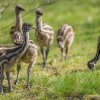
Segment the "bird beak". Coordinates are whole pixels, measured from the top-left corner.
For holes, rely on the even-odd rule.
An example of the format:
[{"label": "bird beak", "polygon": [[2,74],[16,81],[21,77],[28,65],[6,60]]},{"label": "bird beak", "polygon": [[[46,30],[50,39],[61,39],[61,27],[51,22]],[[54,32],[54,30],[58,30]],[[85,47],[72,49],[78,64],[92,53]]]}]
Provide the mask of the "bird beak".
[{"label": "bird beak", "polygon": [[37,27],[35,26],[33,26],[32,29],[37,29]]},{"label": "bird beak", "polygon": [[25,9],[23,8],[19,8],[23,11],[25,11]]}]

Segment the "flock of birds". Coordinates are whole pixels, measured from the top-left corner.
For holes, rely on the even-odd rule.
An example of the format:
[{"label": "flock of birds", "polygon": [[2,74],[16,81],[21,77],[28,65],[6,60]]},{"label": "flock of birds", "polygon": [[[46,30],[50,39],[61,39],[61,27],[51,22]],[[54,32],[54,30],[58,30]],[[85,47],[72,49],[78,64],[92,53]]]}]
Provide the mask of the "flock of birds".
[{"label": "flock of birds", "polygon": [[[35,63],[37,58],[38,53],[37,52],[37,45],[33,42],[34,41],[29,39],[29,32],[31,29],[35,29],[35,34],[39,47],[40,47],[43,58],[43,67],[46,67],[47,63],[48,54],[50,49],[51,44],[53,43],[54,37],[54,32],[53,28],[49,25],[45,23],[42,22],[42,19],[43,13],[42,9],[38,8],[36,10],[36,26],[31,25],[33,24],[27,23],[23,23],[22,17],[21,13],[26,10],[20,5],[18,5],[15,7],[16,21],[15,25],[11,27],[10,31],[10,35],[13,42],[13,46],[12,44],[6,44],[0,45],[0,93],[3,93],[3,85],[4,77],[4,73],[5,71],[8,82],[8,85],[9,91],[12,91],[12,84],[10,78],[10,71],[11,67],[13,67],[16,63],[17,65],[17,77],[15,81],[15,84],[19,83],[18,82],[19,73],[21,68],[21,62],[23,62],[29,64],[27,70],[27,88],[30,89],[30,76],[32,69],[32,65],[33,67]],[[58,45],[61,50],[61,60],[66,59],[68,56],[68,52],[72,44],[74,39],[74,34],[75,36],[72,26],[67,24],[63,24],[58,30],[57,35],[57,41]],[[88,62],[88,66],[90,65]],[[64,52],[65,49],[65,53]],[[63,55],[65,54],[65,56]]]}]

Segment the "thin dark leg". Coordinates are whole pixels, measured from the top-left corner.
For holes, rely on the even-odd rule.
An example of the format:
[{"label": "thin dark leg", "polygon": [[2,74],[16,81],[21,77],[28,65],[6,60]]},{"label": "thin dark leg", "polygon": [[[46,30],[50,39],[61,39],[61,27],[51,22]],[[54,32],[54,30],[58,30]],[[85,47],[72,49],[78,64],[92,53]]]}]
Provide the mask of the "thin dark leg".
[{"label": "thin dark leg", "polygon": [[15,84],[18,84],[19,73],[21,68],[21,65],[19,61],[17,64],[17,77],[15,81]]},{"label": "thin dark leg", "polygon": [[45,52],[44,48],[41,48],[41,52],[43,57],[43,67],[45,67],[45,60],[46,58],[45,55],[46,57]]},{"label": "thin dark leg", "polygon": [[8,84],[9,92],[13,91],[12,90],[12,85],[10,77],[10,72],[8,71],[6,71],[6,75],[8,82]]},{"label": "thin dark leg", "polygon": [[0,68],[0,93],[3,93],[3,86],[2,83],[3,85],[4,75],[4,69],[1,65]]},{"label": "thin dark leg", "polygon": [[65,57],[65,61],[68,57],[69,48],[67,46],[65,53],[66,53]]},{"label": "thin dark leg", "polygon": [[49,46],[46,51],[46,59],[47,59],[49,51],[49,49],[50,51]]},{"label": "thin dark leg", "polygon": [[63,48],[61,48],[61,62],[63,59]]},{"label": "thin dark leg", "polygon": [[50,51],[49,46],[46,50],[46,58],[44,62],[44,66],[46,67],[47,63],[48,53],[49,55],[49,49]]},{"label": "thin dark leg", "polygon": [[30,80],[30,76],[32,71],[32,67],[33,63],[30,63],[27,70],[27,88],[30,89],[30,82],[29,84]]}]

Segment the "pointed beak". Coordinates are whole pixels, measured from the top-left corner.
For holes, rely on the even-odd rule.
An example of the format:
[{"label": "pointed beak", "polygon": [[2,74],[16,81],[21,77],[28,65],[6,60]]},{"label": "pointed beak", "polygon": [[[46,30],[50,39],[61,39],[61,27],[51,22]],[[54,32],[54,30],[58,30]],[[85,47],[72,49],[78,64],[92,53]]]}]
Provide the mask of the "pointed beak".
[{"label": "pointed beak", "polygon": [[35,26],[33,26],[32,29],[37,29],[37,27]]},{"label": "pointed beak", "polygon": [[25,9],[21,6],[23,5],[20,4],[16,5],[16,10],[21,11],[25,11]]},{"label": "pointed beak", "polygon": [[20,11],[25,11],[25,9],[23,8],[19,8],[22,10]]}]

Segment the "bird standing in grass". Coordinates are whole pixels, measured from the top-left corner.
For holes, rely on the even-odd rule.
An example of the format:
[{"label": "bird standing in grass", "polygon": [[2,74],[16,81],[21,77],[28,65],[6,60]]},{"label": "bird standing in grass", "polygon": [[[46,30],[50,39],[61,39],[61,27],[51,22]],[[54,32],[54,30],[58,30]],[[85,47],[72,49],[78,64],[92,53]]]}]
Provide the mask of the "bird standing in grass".
[{"label": "bird standing in grass", "polygon": [[38,43],[40,47],[43,58],[43,66],[44,68],[47,64],[48,52],[49,54],[50,47],[54,39],[54,33],[53,28],[49,25],[45,23],[42,22],[42,19],[43,13],[42,9],[38,8],[36,11],[36,28],[37,26],[36,31],[36,36]]},{"label": "bird standing in grass", "polygon": [[58,46],[61,50],[61,60],[63,60],[64,52],[64,47],[65,49],[65,59],[67,59],[69,50],[71,45],[72,45],[74,39],[74,35],[75,35],[73,30],[72,26],[71,26],[67,24],[63,24],[58,30],[57,36],[57,40]]}]

